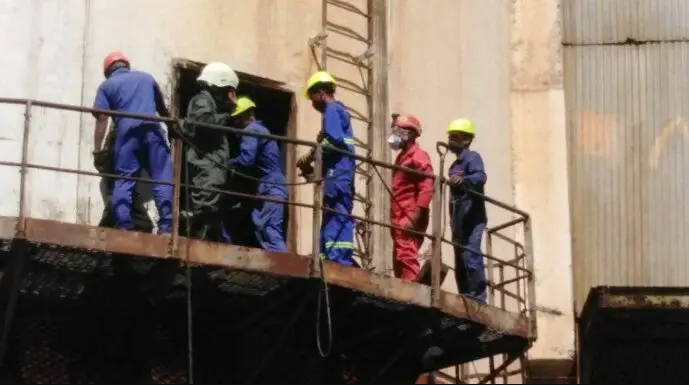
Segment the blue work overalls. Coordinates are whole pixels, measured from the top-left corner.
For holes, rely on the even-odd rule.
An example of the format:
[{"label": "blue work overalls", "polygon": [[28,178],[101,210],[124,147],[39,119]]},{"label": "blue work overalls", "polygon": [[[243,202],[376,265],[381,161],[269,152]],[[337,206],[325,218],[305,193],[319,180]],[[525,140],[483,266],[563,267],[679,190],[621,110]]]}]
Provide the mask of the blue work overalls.
[{"label": "blue work overalls", "polygon": [[487,178],[481,156],[475,151],[464,149],[449,169],[450,176],[460,173],[463,177],[462,186],[451,188],[452,194],[450,200],[450,213],[453,238],[453,242],[464,246],[468,249],[463,249],[459,247],[454,247],[455,259],[455,275],[459,292],[483,302],[486,300],[486,282],[484,264],[481,248],[482,235],[486,227],[487,217],[485,203],[483,199],[467,192],[463,189],[469,189],[483,194]]},{"label": "blue work overalls", "polygon": [[[169,146],[159,122],[121,117],[113,117],[116,127],[116,137],[113,151],[115,173],[120,176],[138,176],[143,166],[153,179],[172,181],[172,165]],[[126,68],[119,68],[111,73],[109,77],[99,86],[94,104],[94,108],[148,115],[157,115],[157,102],[160,92],[158,84],[150,74],[139,71],[132,71]],[[111,204],[116,227],[130,230],[134,228],[131,214],[132,208],[132,194],[135,182],[130,180],[117,179],[114,183]],[[151,187],[159,215],[158,233],[171,233],[172,215],[172,203],[173,189],[171,185],[152,184]]]},{"label": "blue work overalls", "polygon": [[[245,135],[241,137],[239,155],[229,160],[230,167],[239,167],[261,179],[257,189],[257,195],[283,200],[287,200],[288,196],[279,145],[275,140],[264,139]],[[275,251],[287,251],[284,238],[283,226],[284,216],[284,203],[266,202],[259,203],[251,214],[255,227],[256,237],[264,249]],[[269,130],[258,121],[253,121],[244,130],[251,133],[270,134]]]},{"label": "blue work overalls", "polygon": [[[333,151],[328,151],[328,147],[334,147],[354,153],[354,140],[350,117],[343,104],[336,100],[327,104],[322,117],[323,149],[324,207],[351,215],[353,208],[355,163],[352,157]],[[321,258],[326,258],[341,264],[350,266],[354,264],[353,256],[354,240],[354,219],[331,212],[324,211],[321,235]]]}]

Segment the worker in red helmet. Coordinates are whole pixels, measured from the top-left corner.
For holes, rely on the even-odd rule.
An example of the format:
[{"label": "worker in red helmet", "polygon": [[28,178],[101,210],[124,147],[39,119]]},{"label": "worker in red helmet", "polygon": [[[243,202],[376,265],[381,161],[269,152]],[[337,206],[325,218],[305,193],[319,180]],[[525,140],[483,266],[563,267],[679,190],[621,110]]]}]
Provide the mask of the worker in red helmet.
[{"label": "worker in red helmet", "polygon": [[[403,227],[404,230],[392,229],[393,247],[393,263],[395,276],[404,280],[415,280],[420,270],[420,263],[418,257],[419,250],[424,240],[423,236],[405,230],[411,230],[425,233],[429,220],[429,206],[431,202],[433,191],[433,179],[399,170],[392,170],[392,190],[390,207],[391,223],[395,226]],[[404,167],[421,172],[431,174],[433,170],[429,155],[419,145],[416,140],[421,134],[421,124],[416,116],[392,114],[392,133],[388,140],[389,145],[392,150],[400,151],[395,161],[395,165]]]},{"label": "worker in red helmet", "polygon": [[[172,181],[172,164],[166,135],[159,122],[132,118],[114,116],[113,120],[115,124],[115,141],[113,151],[113,169],[118,176],[134,177],[139,176],[141,169],[145,166],[152,179]],[[129,60],[120,52],[112,52],[104,58],[103,67],[105,79],[98,88],[93,107],[97,109],[148,115],[169,116],[159,85],[152,75],[145,72],[131,70]],[[134,230],[132,216],[132,196],[135,182],[131,180],[117,179],[114,183],[111,201],[112,211],[116,227],[121,229]],[[158,233],[171,233],[172,215],[172,186],[153,183],[151,187],[159,216]],[[108,114],[94,113],[96,120],[94,139],[94,157],[100,152],[107,126]]]}]

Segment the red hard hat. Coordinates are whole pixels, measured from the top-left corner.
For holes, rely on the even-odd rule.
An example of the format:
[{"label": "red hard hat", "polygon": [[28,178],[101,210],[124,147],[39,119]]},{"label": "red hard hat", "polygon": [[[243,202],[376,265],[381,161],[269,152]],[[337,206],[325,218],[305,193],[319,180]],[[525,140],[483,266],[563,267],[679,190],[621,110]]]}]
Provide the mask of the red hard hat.
[{"label": "red hard hat", "polygon": [[395,120],[395,126],[401,128],[410,129],[414,131],[420,136],[422,131],[420,122],[418,118],[413,115],[399,115]]},{"label": "red hard hat", "polygon": [[110,66],[114,63],[118,61],[122,61],[128,63],[129,63],[129,61],[123,53],[119,51],[115,51],[110,53],[105,57],[103,64],[103,71],[107,71]]}]

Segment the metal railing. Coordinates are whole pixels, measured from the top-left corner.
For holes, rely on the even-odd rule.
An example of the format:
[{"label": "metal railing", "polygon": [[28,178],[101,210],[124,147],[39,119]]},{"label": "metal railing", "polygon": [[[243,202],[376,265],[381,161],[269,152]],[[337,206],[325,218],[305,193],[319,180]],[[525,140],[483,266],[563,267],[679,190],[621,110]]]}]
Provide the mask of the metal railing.
[{"label": "metal railing", "polygon": [[[322,212],[331,212],[348,217],[356,221],[387,228],[401,230],[431,239],[431,281],[432,305],[437,306],[440,300],[442,268],[443,270],[442,251],[443,244],[467,250],[467,246],[454,243],[444,237],[444,205],[445,189],[450,187],[446,178],[379,161],[329,146],[326,151],[340,152],[372,167],[403,172],[434,180],[431,233],[408,230],[390,223],[381,222],[342,212],[323,206],[323,184],[325,180],[322,176],[323,148],[319,143],[288,137],[250,132],[235,128],[194,122],[195,126],[241,136],[245,135],[309,147],[315,151],[315,179],[311,182],[314,186],[313,203],[306,203],[252,195],[238,192],[199,187],[182,183],[181,171],[183,162],[182,141],[173,139],[172,152],[174,176],[172,181],[138,177],[127,177],[110,174],[29,163],[29,145],[31,138],[31,123],[32,109],[37,107],[111,116],[126,117],[167,124],[170,132],[179,132],[184,120],[155,116],[143,115],[34,100],[10,98],[0,98],[0,104],[25,105],[21,162],[0,161],[0,166],[11,166],[20,168],[19,211],[16,232],[17,237],[25,235],[27,213],[26,194],[28,169],[35,169],[90,176],[94,176],[173,186],[173,211],[170,255],[177,258],[179,244],[181,189],[211,191],[241,198],[281,203],[313,210],[312,265],[313,273],[319,274],[321,264],[320,235]],[[510,213],[515,218],[487,229],[487,249],[485,253],[478,250],[486,261],[487,276],[489,281],[489,302],[506,310],[525,313],[529,320],[529,334],[531,339],[536,339],[536,316],[535,312],[534,267],[530,218],[527,213],[505,203],[467,189],[467,193],[478,196],[487,203]],[[512,258],[505,260],[495,257],[493,251],[496,240],[504,241],[514,249]],[[505,230],[522,227],[523,242],[519,242],[505,235]],[[447,153],[445,144],[438,142],[437,148],[441,158],[439,170],[444,170],[444,160]],[[517,304],[514,310],[506,304],[511,297]],[[506,277],[506,269],[511,269],[513,277]],[[500,296],[500,305],[494,301]]]}]

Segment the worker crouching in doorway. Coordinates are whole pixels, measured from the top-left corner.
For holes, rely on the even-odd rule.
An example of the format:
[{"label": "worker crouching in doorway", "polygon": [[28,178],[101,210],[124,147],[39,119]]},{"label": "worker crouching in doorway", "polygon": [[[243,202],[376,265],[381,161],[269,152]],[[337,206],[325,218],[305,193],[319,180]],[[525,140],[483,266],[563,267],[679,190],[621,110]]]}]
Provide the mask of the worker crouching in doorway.
[{"label": "worker crouching in doorway", "polygon": [[210,188],[218,191],[213,191],[193,189],[190,193],[191,197],[191,210],[193,214],[191,230],[191,237],[204,240],[227,243],[231,242],[223,217],[227,196],[220,192],[225,189],[228,174],[229,146],[226,132],[198,125],[200,123],[222,126],[228,126],[231,113],[236,105],[236,92],[239,82],[238,75],[226,64],[215,61],[206,65],[197,79],[202,90],[191,98],[188,107],[184,131],[187,145],[186,156],[188,170],[193,187]]},{"label": "worker crouching in doorway", "polygon": [[[242,135],[240,139],[239,152],[236,157],[230,159],[228,163],[230,167],[254,179],[258,179],[257,196],[286,201],[288,197],[285,174],[282,166],[280,148],[275,140],[246,135]],[[256,236],[262,247],[267,250],[283,252],[287,251],[283,234],[284,207],[283,203],[256,200],[252,203],[254,208],[251,213],[252,220],[254,224]],[[269,130],[259,121],[255,119],[254,112],[257,106],[249,97],[239,97],[237,101],[237,105],[231,116],[231,124],[249,133],[270,134]]]},{"label": "worker crouching in doorway", "polygon": [[[392,190],[390,207],[391,223],[404,229],[392,229],[393,249],[393,263],[395,276],[404,280],[415,280],[420,270],[420,262],[418,256],[419,250],[424,240],[424,236],[404,230],[425,232],[429,221],[429,206],[432,199],[433,189],[433,179],[400,170],[392,170]],[[421,135],[421,124],[415,116],[399,116],[395,114],[392,123],[393,131],[388,141],[391,149],[400,151],[395,161],[395,165],[408,168],[416,171],[431,174],[433,173],[430,157],[416,142],[416,138]]]},{"label": "worker crouching in doorway", "polygon": [[483,256],[481,252],[481,243],[487,220],[485,201],[480,197],[467,192],[468,189],[484,195],[484,188],[487,178],[482,158],[478,153],[469,148],[475,136],[475,130],[472,123],[466,119],[457,119],[450,123],[447,130],[449,149],[458,156],[449,169],[449,175],[451,186],[450,215],[454,243],[464,246],[464,248],[455,246],[455,273],[459,293],[483,302],[486,302],[486,292],[487,284],[485,276]]}]

